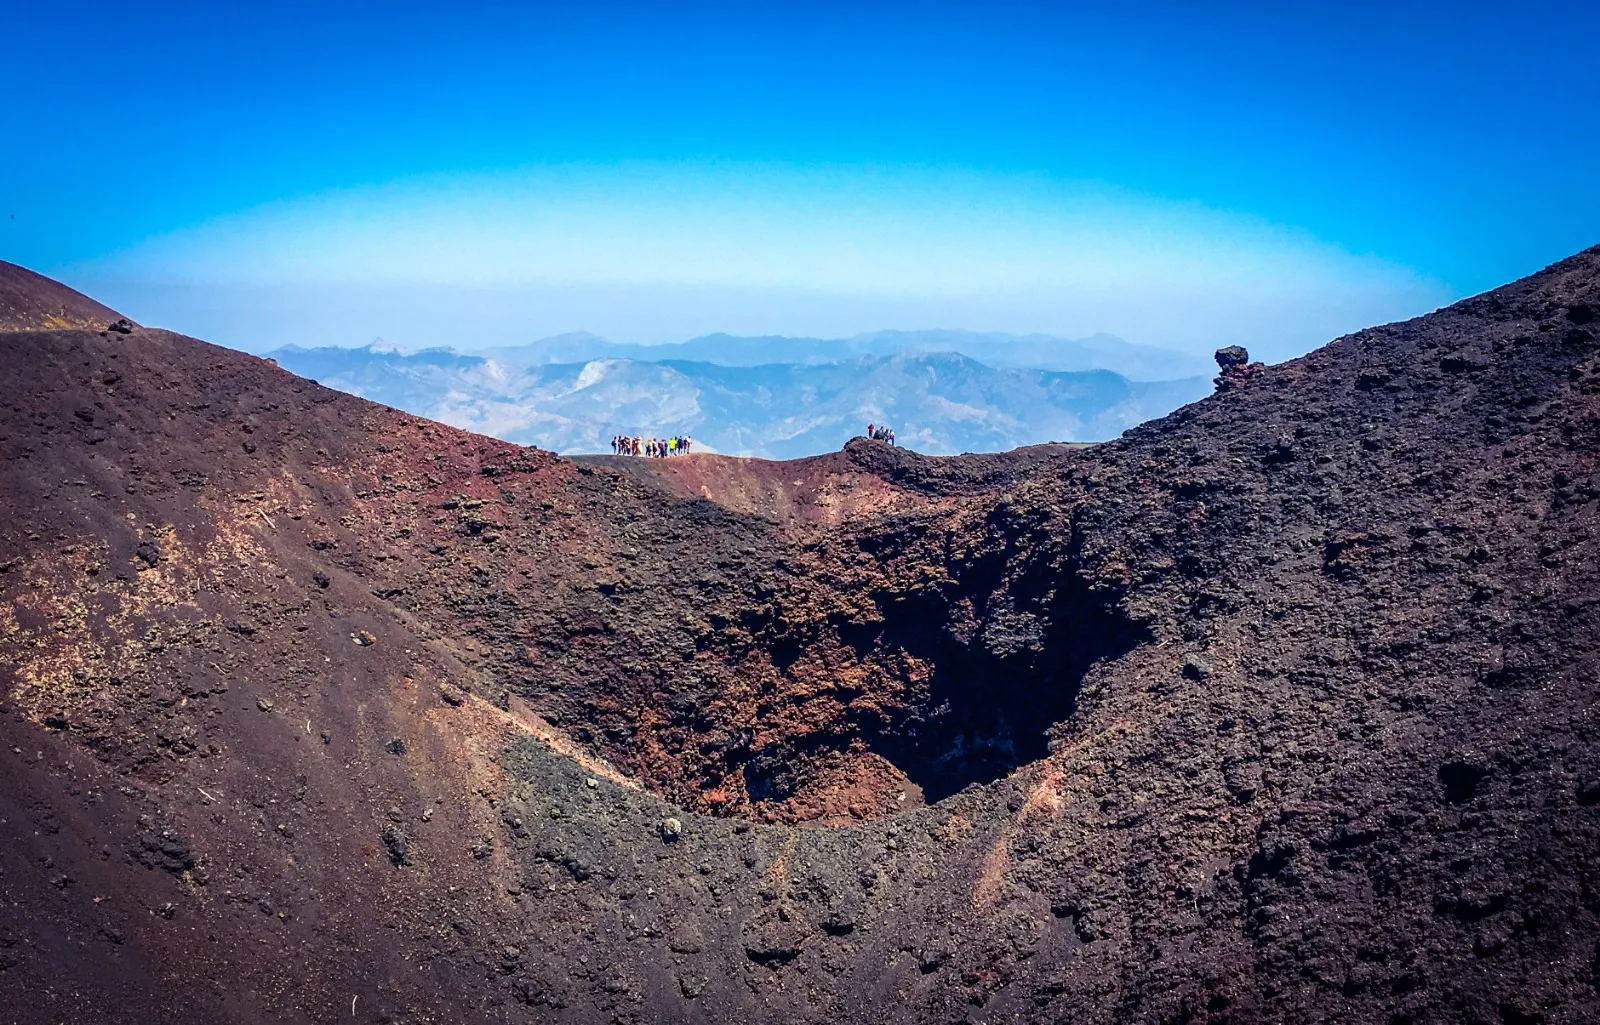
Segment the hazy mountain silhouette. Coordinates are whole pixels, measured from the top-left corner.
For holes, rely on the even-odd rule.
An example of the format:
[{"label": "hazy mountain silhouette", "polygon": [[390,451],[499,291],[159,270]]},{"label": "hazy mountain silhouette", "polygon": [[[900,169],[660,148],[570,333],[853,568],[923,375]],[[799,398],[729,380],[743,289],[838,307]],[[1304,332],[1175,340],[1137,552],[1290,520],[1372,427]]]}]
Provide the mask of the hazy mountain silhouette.
[{"label": "hazy mountain silhouette", "polygon": [[895,331],[874,332],[841,339],[783,336],[743,336],[715,333],[677,343],[654,345],[616,343],[584,331],[544,338],[529,345],[482,350],[505,366],[586,362],[594,359],[619,358],[645,361],[684,360],[732,366],[752,366],[776,363],[832,363],[865,356],[958,352],[993,367],[1024,367],[1051,371],[1110,370],[1134,380],[1167,380],[1210,373],[1208,358],[1156,347],[1138,345],[1105,333],[1075,340],[1043,334],[1020,335],[946,330]]},{"label": "hazy mountain silhouette", "polygon": [[[710,336],[673,346],[617,346],[587,335],[566,335],[526,347],[470,353],[436,349],[407,354],[381,343],[361,348],[280,349],[271,355],[285,368],[339,389],[414,413],[516,442],[571,453],[606,451],[614,434],[690,434],[710,450],[780,459],[831,450],[872,422],[893,424],[901,443],[929,453],[999,450],[1048,441],[1101,441],[1207,393],[1208,377],[1142,383],[1105,369],[1065,371],[992,366],[956,352],[847,355],[839,347],[897,344],[895,335],[798,347],[797,358],[783,363],[736,364],[731,354],[776,349],[778,340]],[[642,359],[578,354],[640,351],[721,355],[727,363],[685,359]]]}]

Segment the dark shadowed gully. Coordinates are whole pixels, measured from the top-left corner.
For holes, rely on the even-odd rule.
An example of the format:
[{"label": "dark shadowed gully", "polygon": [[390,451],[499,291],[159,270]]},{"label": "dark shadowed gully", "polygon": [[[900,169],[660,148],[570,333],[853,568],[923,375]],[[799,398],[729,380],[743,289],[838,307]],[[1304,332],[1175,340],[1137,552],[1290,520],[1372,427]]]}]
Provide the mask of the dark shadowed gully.
[{"label": "dark shadowed gully", "polygon": [[1112,442],[933,460],[863,440],[811,460],[569,460],[454,430],[324,389],[256,358],[124,322],[82,297],[10,267],[0,281],[0,677],[0,1022],[242,1021],[505,1022],[1582,1022],[1600,1017],[1600,592],[1595,587],[1600,506],[1600,251],[1592,250],[1525,280],[1417,320],[1359,332],[1276,368],[1225,351],[1217,394]]}]

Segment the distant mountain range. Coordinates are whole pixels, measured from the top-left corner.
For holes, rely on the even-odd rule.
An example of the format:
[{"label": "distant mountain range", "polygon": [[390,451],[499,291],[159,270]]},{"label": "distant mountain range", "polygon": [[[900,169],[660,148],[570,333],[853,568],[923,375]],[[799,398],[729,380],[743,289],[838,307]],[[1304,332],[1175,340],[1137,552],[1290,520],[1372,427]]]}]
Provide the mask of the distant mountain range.
[{"label": "distant mountain range", "polygon": [[[930,454],[999,450],[1048,441],[1101,441],[1208,393],[1210,378],[1200,373],[1168,380],[1137,380],[1106,368],[1080,368],[1099,360],[1155,370],[1163,358],[1183,372],[1196,369],[1189,357],[1131,345],[1107,336],[1075,342],[939,332],[887,332],[843,340],[708,336],[669,346],[624,346],[587,334],[562,335],[526,346],[467,353],[440,348],[408,353],[378,342],[362,348],[282,348],[268,354],[283,367],[332,387],[430,418],[523,444],[574,454],[608,451],[613,435],[692,435],[702,450],[786,459],[834,449],[872,422],[893,425],[899,443]],[[999,366],[953,351],[918,351],[918,346],[949,340],[1011,360]],[[1023,360],[1047,360],[1069,369],[1016,365]]]},{"label": "distant mountain range", "polygon": [[991,367],[1019,367],[1055,371],[1110,370],[1136,381],[1155,381],[1207,375],[1212,368],[1205,358],[1162,348],[1138,345],[1105,333],[1075,340],[1042,334],[1020,335],[943,330],[915,331],[880,331],[843,339],[779,336],[740,336],[716,333],[677,343],[649,345],[615,343],[583,331],[560,335],[519,347],[482,350],[482,354],[508,365],[521,366],[586,362],[597,359],[626,359],[651,362],[674,361],[706,362],[726,366],[753,366],[782,363],[813,364],[836,363],[861,357],[919,353],[960,353]]}]

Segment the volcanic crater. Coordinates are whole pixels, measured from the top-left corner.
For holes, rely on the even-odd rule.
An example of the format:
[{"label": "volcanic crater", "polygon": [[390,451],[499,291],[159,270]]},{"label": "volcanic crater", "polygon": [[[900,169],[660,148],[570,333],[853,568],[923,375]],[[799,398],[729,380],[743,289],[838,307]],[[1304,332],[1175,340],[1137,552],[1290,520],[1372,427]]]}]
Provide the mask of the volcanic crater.
[{"label": "volcanic crater", "polygon": [[[1051,537],[1048,523],[1026,524],[1001,511],[930,537],[924,525],[881,532],[866,526],[850,538],[851,549],[880,580],[860,593],[827,576],[790,579],[767,614],[744,620],[736,646],[708,642],[697,651],[698,672],[714,657],[720,670],[761,677],[751,715],[716,715],[698,702],[672,699],[685,688],[652,691],[643,714],[657,723],[686,731],[664,769],[633,746],[634,732],[580,729],[580,739],[597,744],[619,765],[638,765],[647,784],[705,811],[792,822],[811,819],[834,824],[895,813],[998,778],[1049,753],[1052,736],[1068,731],[1084,674],[1150,640],[1148,632],[1121,612],[1115,588],[1093,589],[1074,569],[1072,536]],[[919,570],[911,580],[896,579],[908,554]],[[830,610],[820,616],[806,614],[820,605]],[[932,557],[928,545],[939,545],[943,556]],[[713,613],[711,627],[728,624]]]},{"label": "volcanic crater", "polygon": [[0,1021],[939,1022],[1594,1021],[1600,1010],[1600,606],[1594,586],[1600,530],[1600,250],[1589,250],[1531,277],[1412,321],[1361,331],[1278,367],[1224,350],[1217,394],[1106,443],[932,459],[861,439],[809,460],[563,458],[453,429],[320,387],[257,358],[134,324],[57,284],[4,264],[0,271],[0,910]]}]

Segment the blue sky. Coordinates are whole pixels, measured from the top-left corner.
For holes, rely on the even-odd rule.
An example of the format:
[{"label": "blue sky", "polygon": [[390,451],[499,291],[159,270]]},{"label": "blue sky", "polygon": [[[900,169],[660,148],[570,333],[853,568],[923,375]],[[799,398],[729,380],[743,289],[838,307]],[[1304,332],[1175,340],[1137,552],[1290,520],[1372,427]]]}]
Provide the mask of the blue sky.
[{"label": "blue sky", "polygon": [[668,340],[701,330],[820,332],[944,326],[1081,333],[1109,329],[1148,343],[1200,346],[1238,336],[1281,356],[1376,319],[1413,313],[1532,271],[1600,239],[1600,106],[1585,43],[1600,31],[1600,5],[1531,3],[1511,5],[1037,5],[1033,4],[727,5],[258,5],[42,4],[8,13],[0,181],[0,255],[93,288],[138,316],[238,344],[302,341],[504,342],[513,335],[585,328],[632,340]]}]

